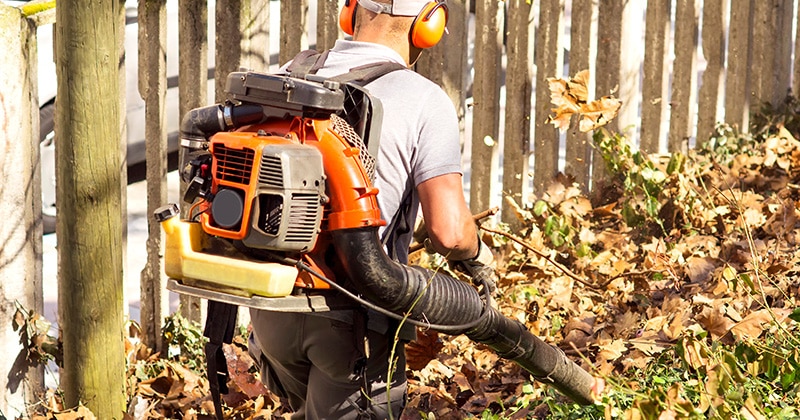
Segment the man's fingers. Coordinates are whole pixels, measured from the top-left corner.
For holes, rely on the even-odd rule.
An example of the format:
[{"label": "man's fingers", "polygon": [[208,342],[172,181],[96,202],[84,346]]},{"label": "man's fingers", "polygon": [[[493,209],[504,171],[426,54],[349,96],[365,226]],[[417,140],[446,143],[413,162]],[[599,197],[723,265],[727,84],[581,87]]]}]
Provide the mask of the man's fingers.
[{"label": "man's fingers", "polygon": [[598,401],[602,395],[605,390],[605,380],[599,377],[595,377],[595,381],[591,389],[591,395],[594,401]]}]

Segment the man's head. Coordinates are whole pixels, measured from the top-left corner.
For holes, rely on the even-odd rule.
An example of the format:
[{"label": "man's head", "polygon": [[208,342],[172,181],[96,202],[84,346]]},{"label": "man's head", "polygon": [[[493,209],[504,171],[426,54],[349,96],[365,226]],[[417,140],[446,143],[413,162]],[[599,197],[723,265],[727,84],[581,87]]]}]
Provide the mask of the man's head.
[{"label": "man's head", "polygon": [[445,32],[447,17],[447,8],[444,0],[346,0],[345,5],[340,14],[340,25],[344,32],[350,35],[357,33],[365,23],[384,26],[383,30],[395,31],[400,30],[407,34],[410,46],[417,49],[429,48],[437,44]]}]

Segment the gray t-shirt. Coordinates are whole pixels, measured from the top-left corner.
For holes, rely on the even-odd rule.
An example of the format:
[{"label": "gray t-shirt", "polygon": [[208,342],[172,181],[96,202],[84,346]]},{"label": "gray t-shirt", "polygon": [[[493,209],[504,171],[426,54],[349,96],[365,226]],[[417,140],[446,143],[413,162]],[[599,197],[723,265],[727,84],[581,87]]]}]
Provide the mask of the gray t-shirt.
[{"label": "gray t-shirt", "polygon": [[[393,243],[386,245],[393,250],[389,253],[403,263],[407,263],[407,252],[412,236],[419,200],[415,187],[425,181],[444,174],[461,173],[459,131],[455,109],[450,99],[440,87],[426,78],[410,70],[402,70],[389,73],[364,86],[371,95],[379,99],[383,107],[383,117],[375,183],[379,191],[377,198],[383,219],[391,226],[404,199],[408,210],[404,215],[404,220],[393,223],[400,231],[396,232]],[[329,77],[346,73],[352,68],[377,62],[390,61],[405,64],[400,55],[384,45],[353,41],[339,40],[329,52],[323,68],[316,73],[321,76]]]}]

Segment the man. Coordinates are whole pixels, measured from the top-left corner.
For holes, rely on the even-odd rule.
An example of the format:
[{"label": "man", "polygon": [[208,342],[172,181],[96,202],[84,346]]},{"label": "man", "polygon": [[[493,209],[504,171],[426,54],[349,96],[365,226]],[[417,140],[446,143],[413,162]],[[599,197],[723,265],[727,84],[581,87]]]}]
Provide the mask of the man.
[{"label": "man", "polygon": [[[386,74],[365,86],[373,96],[380,99],[384,113],[375,184],[379,191],[378,202],[390,231],[381,232],[382,237],[388,235],[387,254],[405,264],[417,210],[421,206],[432,248],[452,261],[489,262],[492,254],[478,239],[476,226],[463,196],[458,123],[454,108],[449,98],[437,85],[410,70],[400,70]],[[292,418],[389,418],[387,398],[394,418],[399,418],[405,403],[406,386],[404,353],[402,343],[393,350],[397,323],[371,312],[367,316],[366,331],[360,331],[359,311],[335,311],[311,314],[270,312],[251,310],[253,333],[250,340],[250,352],[261,368],[262,379],[271,391],[286,399],[295,413]],[[340,20],[345,31],[353,35],[353,41],[339,40],[329,52],[318,75],[328,77],[346,73],[352,68],[378,62],[392,61],[410,67],[426,47],[436,43],[443,33],[447,10],[443,0],[348,0]],[[413,339],[413,329],[406,328],[399,333],[402,340]],[[363,335],[369,343],[369,351],[363,351]],[[397,363],[390,369],[392,354]],[[365,359],[364,369],[358,369]]]}]

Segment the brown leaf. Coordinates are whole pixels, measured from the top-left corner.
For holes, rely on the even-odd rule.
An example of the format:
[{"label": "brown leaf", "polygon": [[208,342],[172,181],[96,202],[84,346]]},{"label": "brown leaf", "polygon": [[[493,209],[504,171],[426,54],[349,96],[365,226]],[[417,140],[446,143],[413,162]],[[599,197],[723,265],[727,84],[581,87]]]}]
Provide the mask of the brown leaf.
[{"label": "brown leaf", "polygon": [[417,334],[417,338],[406,345],[406,359],[408,367],[413,370],[420,370],[426,367],[430,361],[437,358],[444,345],[439,336],[438,332],[428,329],[429,330],[418,329]]},{"label": "brown leaf", "polygon": [[625,341],[620,339],[618,339],[606,343],[599,346],[601,350],[598,354],[598,359],[609,361],[617,360],[619,358],[627,351],[627,347]]},{"label": "brown leaf", "polygon": [[583,70],[578,72],[575,76],[568,81],[566,85],[569,96],[575,99],[576,103],[584,103],[588,101],[588,87],[590,75],[589,70]]},{"label": "brown leaf", "polygon": [[702,312],[695,317],[698,322],[704,329],[710,333],[714,339],[719,339],[727,333],[734,324],[734,322],[721,313],[716,309],[707,306]]},{"label": "brown leaf", "polygon": [[563,329],[564,339],[563,341],[565,345],[570,347],[574,345],[576,348],[580,349],[586,346],[587,342],[593,333],[593,329],[592,325],[595,319],[571,319]]},{"label": "brown leaf", "polygon": [[268,392],[267,388],[254,375],[249,372],[254,364],[250,356],[238,346],[223,344],[223,351],[227,361],[230,380],[249,398],[255,398]]},{"label": "brown leaf", "polygon": [[743,340],[749,338],[757,338],[769,328],[767,326],[775,322],[781,323],[785,321],[791,311],[784,309],[774,308],[776,309],[762,309],[751,313],[735,325],[731,327],[730,331],[737,340]]},{"label": "brown leaf", "polygon": [[705,282],[710,278],[710,274],[720,265],[720,261],[716,258],[704,257],[692,257],[687,260],[685,266],[685,271],[690,280],[695,283]]},{"label": "brown leaf", "polygon": [[581,105],[580,108],[581,120],[579,126],[580,132],[588,132],[607,124],[616,117],[620,108],[622,103],[619,99],[610,96],[606,96],[597,100]]}]

